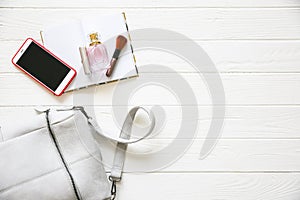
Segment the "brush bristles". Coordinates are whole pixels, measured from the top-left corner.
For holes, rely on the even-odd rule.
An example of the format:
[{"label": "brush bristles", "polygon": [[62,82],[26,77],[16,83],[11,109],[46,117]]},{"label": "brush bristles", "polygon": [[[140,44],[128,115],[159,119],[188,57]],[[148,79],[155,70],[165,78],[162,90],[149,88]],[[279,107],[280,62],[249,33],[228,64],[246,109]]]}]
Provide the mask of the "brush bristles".
[{"label": "brush bristles", "polygon": [[121,35],[119,35],[116,39],[116,49],[122,50],[123,49],[127,42],[127,41],[126,37],[125,37]]}]

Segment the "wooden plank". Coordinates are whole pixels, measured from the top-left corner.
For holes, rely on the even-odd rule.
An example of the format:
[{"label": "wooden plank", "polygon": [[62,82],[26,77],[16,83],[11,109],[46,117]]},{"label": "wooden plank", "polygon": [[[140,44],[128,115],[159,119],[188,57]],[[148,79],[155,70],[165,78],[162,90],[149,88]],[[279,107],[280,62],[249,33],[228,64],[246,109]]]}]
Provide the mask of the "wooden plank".
[{"label": "wooden plank", "polygon": [[[251,139],[247,138],[243,139],[235,139],[221,138],[212,152],[203,160],[199,159],[199,154],[205,139],[178,139],[174,136],[173,138],[169,136],[170,139],[162,138],[155,136],[149,139],[146,139],[135,144],[131,144],[128,148],[125,167],[125,171],[129,172],[134,171],[152,171],[177,172],[190,172],[188,171],[200,172],[229,171],[234,172],[238,171],[251,172],[294,171],[299,171],[300,167],[300,139]],[[115,147],[109,142],[99,137],[99,146],[101,149],[104,164],[106,165],[108,171],[111,164]],[[173,134],[167,126],[163,131],[162,135]],[[107,125],[106,126],[101,123],[102,130],[106,131]],[[167,149],[171,144],[174,145],[172,149]],[[99,122],[103,122],[102,118]],[[143,165],[139,165],[142,161]]]},{"label": "wooden plank", "polygon": [[154,0],[147,0],[142,2],[137,0],[129,0],[125,2],[121,1],[116,1],[102,0],[101,2],[96,0],[83,1],[77,0],[78,1],[70,0],[65,1],[53,0],[50,5],[49,2],[45,0],[36,1],[26,0],[21,1],[15,0],[11,0],[9,1],[2,1],[0,4],[1,7],[36,7],[40,8],[58,7],[83,7],[92,8],[96,7],[101,8],[115,8],[113,7],[122,8],[134,7],[143,8],[152,7],[156,8],[167,7],[173,8],[174,7],[184,7],[188,8],[201,7],[293,7],[300,6],[299,1],[295,0],[283,1],[285,0],[267,0],[263,1],[255,0],[246,0],[242,1],[234,0],[226,0],[228,1],[216,0],[204,1],[190,0],[186,2],[179,1],[165,0],[159,3]]},{"label": "wooden plank", "polygon": [[[223,139],[294,139],[292,138],[299,139],[300,135],[300,127],[299,123],[300,117],[300,106],[269,106],[265,107],[261,106],[226,106],[226,115],[224,121],[224,126],[221,135]],[[173,106],[162,106],[166,117],[158,116],[155,111],[156,118],[164,120],[157,120],[157,125],[154,131],[155,138],[170,139],[175,138],[179,131],[179,128],[183,119],[181,111],[181,107]],[[98,122],[103,130],[114,130],[117,134],[119,131],[125,114],[123,110],[127,108],[122,106],[114,107],[114,111],[111,106],[95,106],[94,111],[97,117]],[[198,123],[198,129],[195,137],[199,139],[203,139],[207,137],[207,133],[212,119],[212,112],[210,106],[201,106],[195,107],[191,106],[191,108],[195,108],[199,110],[199,115],[194,117],[190,116],[188,120]],[[16,116],[19,118],[25,118],[36,115],[36,113],[33,106],[20,107],[0,107],[0,125],[8,121],[12,121]],[[117,112],[123,113],[119,120],[116,119]],[[214,137],[208,137],[212,139]]]},{"label": "wooden plank", "polygon": [[[228,171],[233,172],[240,171],[251,172],[294,171],[299,171],[300,167],[300,140],[296,139],[280,139],[276,140],[272,139],[220,139],[211,153],[203,160],[200,159],[200,153],[204,140],[200,139],[189,140],[173,139],[175,140],[153,139],[148,139],[129,146],[124,170],[128,172],[141,171],[153,171],[176,172],[176,171],[187,172],[191,171],[198,172]],[[111,166],[113,155],[114,146],[102,142],[101,147],[103,159],[106,166]],[[186,144],[192,144],[184,152]],[[175,147],[171,149],[167,149],[171,144]],[[144,163],[141,166],[140,162]]]},{"label": "wooden plank", "polygon": [[[43,29],[43,24],[62,23],[71,19],[79,19],[83,16],[90,14],[111,14],[126,11],[130,30],[146,28],[160,28],[179,32],[194,40],[199,40],[203,39],[210,40],[220,40],[247,39],[251,40],[260,39],[300,39],[300,26],[298,22],[300,15],[300,9],[296,8],[290,9],[190,9],[134,9],[130,8],[120,9],[49,9],[42,9],[37,11],[36,9],[10,9],[2,8],[0,18],[0,40],[9,40],[24,39],[27,37],[39,38],[39,31]],[[146,40],[150,37],[145,34],[141,36],[132,37],[137,40]],[[173,40],[175,39],[168,34],[160,39]],[[197,27],[202,27],[200,32]]]},{"label": "wooden plank", "polygon": [[[177,53],[175,47],[179,46],[186,47],[190,45],[189,42],[183,41],[133,41],[133,45],[135,47],[135,53],[137,60],[137,65],[139,66],[155,64],[166,66],[177,72],[196,72],[197,70],[203,72],[215,72],[217,68],[220,73],[225,72],[299,72],[300,68],[300,56],[300,43],[297,41],[195,41],[195,45],[198,45],[208,56],[211,59],[215,66],[206,66],[210,69],[196,69],[188,63],[178,56],[164,50],[172,50]],[[140,47],[162,47],[163,50],[151,49],[153,50],[144,50]],[[200,61],[198,64],[203,68],[204,62]],[[195,51],[193,47],[190,47],[190,54]],[[165,46],[174,47],[169,49],[163,48]]]},{"label": "wooden plank", "polygon": [[[0,73],[0,121],[8,116],[33,114],[32,105],[60,105],[73,103],[72,93],[59,98],[49,95],[14,69],[9,62],[10,55],[15,49],[14,41],[20,41],[29,36],[38,38],[38,33],[44,22],[50,23],[90,13],[106,13],[126,11],[130,28],[161,27],[182,33],[197,41],[209,54],[221,72],[259,72],[261,73],[229,74],[222,74],[226,96],[226,116],[222,138],[210,156],[203,160],[199,160],[199,155],[211,118],[211,106],[202,106],[210,103],[210,97],[205,84],[186,63],[171,56],[157,56],[158,52],[142,53],[138,54],[139,66],[154,63],[170,66],[188,80],[197,96],[199,112],[199,117],[188,119],[199,121],[198,138],[183,156],[172,165],[155,173],[125,173],[122,182],[118,187],[118,199],[199,199],[246,200],[260,199],[269,200],[278,199],[282,200],[299,199],[300,194],[299,183],[300,170],[299,153],[299,108],[298,104],[299,74],[290,74],[285,72],[299,72],[299,43],[300,27],[298,21],[300,13],[298,0],[252,1],[221,0],[203,1],[169,1],[159,2],[151,0],[141,2],[130,0],[126,2],[92,1],[83,3],[79,1],[52,1],[51,5],[45,0],[33,2],[29,0],[17,1],[13,0],[0,2],[0,6],[8,9],[0,9],[0,34],[1,46],[8,47],[7,51],[0,56]],[[154,87],[140,89],[129,101],[129,105],[146,104],[163,105],[168,118],[161,135],[130,147],[126,166],[138,157],[138,162],[145,166],[149,160],[156,161],[160,159],[148,152],[158,151],[171,142],[180,121],[180,105],[172,94]],[[111,120],[111,102],[114,85],[97,87],[94,100],[99,105],[109,105],[97,107],[99,119],[109,126],[116,124]],[[151,80],[159,81],[173,76],[165,73],[160,76],[156,73],[151,76]],[[174,155],[171,151],[160,156],[168,158]],[[30,8],[41,8],[43,9],[9,9],[23,6]],[[151,74],[149,70],[143,69],[141,75]],[[54,8],[69,8],[67,9],[48,9],[49,5]],[[81,9],[81,7],[91,8],[95,6],[98,9]],[[146,38],[133,38],[138,42]],[[229,40],[231,41],[205,41],[203,40]],[[134,154],[145,153],[142,158]],[[234,41],[230,40],[251,40],[251,41]],[[265,41],[281,39],[283,41]],[[267,74],[260,72],[276,72]],[[276,104],[280,106],[273,106],[269,104]],[[237,104],[243,106],[231,106]],[[292,9],[286,7],[297,7]]]},{"label": "wooden plank", "polygon": [[[122,84],[114,83],[93,87],[75,92],[77,101],[79,96],[86,95],[86,101],[90,98],[94,97],[94,102],[80,101],[85,105],[112,105],[112,99],[116,96],[115,90],[117,87],[124,91],[132,87],[136,89],[132,92],[132,88],[129,90],[132,95],[130,99],[124,99],[124,102],[117,104],[142,105],[196,105],[194,104],[203,105],[211,104],[211,99],[207,84],[204,81],[199,74],[189,73],[180,73],[176,74],[172,73],[141,73],[139,78],[132,79],[121,81]],[[221,74],[221,78],[223,83],[226,97],[226,105],[254,105],[279,104],[283,105],[290,104],[299,104],[300,94],[297,92],[300,88],[299,79],[300,81],[300,74],[282,74],[245,73],[241,74]],[[1,98],[0,105],[73,105],[73,96],[71,92],[60,97],[56,97],[47,92],[32,80],[23,74],[2,74],[0,76],[0,96],[6,98]],[[174,93],[178,95],[180,91],[184,91],[190,94],[195,94],[196,103],[190,98],[186,99],[185,103],[180,103]],[[215,79],[215,74],[206,74],[208,80]],[[141,85],[138,85],[144,83],[142,88],[138,89]],[[180,78],[186,80],[181,83]],[[188,86],[184,86],[185,81]],[[173,89],[169,89],[172,85]]]},{"label": "wooden plank", "polygon": [[[208,55],[214,63],[217,70],[222,73],[223,72],[300,72],[300,59],[296,59],[300,57],[300,41],[219,41],[197,41],[197,43]],[[138,67],[141,67],[145,65],[153,65],[157,64],[169,67],[171,69],[177,72],[197,72],[191,65],[172,53],[156,50],[142,50],[141,47],[146,46],[151,46],[150,42],[138,41],[133,41],[133,45],[135,47],[135,54]],[[21,45],[22,41],[2,41],[0,44],[0,49],[6,50],[0,54],[0,72],[20,72],[11,63],[11,58],[17,50],[17,48]],[[183,41],[176,41],[177,44],[181,46],[187,43]],[[148,68],[144,68],[141,72],[149,72]],[[212,70],[205,70],[202,72],[212,72]],[[170,43],[170,41],[162,41],[165,43]],[[163,69],[157,72],[161,73]]]},{"label": "wooden plank", "polygon": [[215,173],[210,174],[188,173],[189,174],[181,173],[168,174],[160,173],[156,173],[154,174],[125,174],[120,185],[118,185],[118,199],[122,200],[125,199],[138,200],[142,198],[146,200],[159,199],[157,200],[169,199],[178,200],[187,199],[194,200],[199,199],[210,200],[214,199],[227,200],[256,200],[260,199],[267,200],[272,200],[276,199],[281,200],[294,200],[299,199],[300,193],[300,186],[299,182],[300,176],[298,173],[286,174],[279,174],[275,173],[269,174],[235,174],[227,173],[223,174]]}]

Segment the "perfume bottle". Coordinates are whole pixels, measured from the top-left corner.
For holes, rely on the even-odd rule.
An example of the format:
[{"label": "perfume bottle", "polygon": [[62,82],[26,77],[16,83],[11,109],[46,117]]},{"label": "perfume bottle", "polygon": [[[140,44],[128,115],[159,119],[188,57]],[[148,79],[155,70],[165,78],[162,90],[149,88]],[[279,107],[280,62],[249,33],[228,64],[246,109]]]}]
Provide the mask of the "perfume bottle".
[{"label": "perfume bottle", "polygon": [[108,65],[108,56],[107,51],[105,45],[100,42],[98,38],[98,33],[96,32],[94,33],[92,33],[89,35],[90,39],[90,44],[88,48],[87,49],[87,54],[89,62],[91,72],[98,72],[106,69]]}]

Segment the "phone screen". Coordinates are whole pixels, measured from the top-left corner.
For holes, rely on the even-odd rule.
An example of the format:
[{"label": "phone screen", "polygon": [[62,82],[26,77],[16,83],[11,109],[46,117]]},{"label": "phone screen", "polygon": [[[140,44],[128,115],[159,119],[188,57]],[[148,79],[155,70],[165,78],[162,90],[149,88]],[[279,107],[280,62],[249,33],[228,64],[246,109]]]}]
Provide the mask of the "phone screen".
[{"label": "phone screen", "polygon": [[50,54],[42,48],[33,42],[32,42],[25,51],[17,62],[17,64],[30,74],[36,78],[45,85],[52,90],[55,91],[70,71],[71,69],[69,68]]}]

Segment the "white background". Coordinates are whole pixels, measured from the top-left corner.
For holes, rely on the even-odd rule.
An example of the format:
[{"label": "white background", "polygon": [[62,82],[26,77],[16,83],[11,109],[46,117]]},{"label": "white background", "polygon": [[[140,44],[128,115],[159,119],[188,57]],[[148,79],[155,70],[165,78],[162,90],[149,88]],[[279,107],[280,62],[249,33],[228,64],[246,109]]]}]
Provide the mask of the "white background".
[{"label": "white background", "polygon": [[[16,115],[34,115],[33,109],[36,105],[59,106],[72,104],[73,94],[66,94],[59,98],[51,95],[15,68],[10,61],[15,52],[25,38],[32,37],[40,41],[39,33],[43,25],[79,17],[91,13],[105,14],[126,11],[129,29],[146,28],[164,28],[182,33],[199,43],[213,60],[221,74],[226,96],[226,112],[225,123],[221,139],[212,153],[205,160],[199,160],[201,145],[206,135],[211,117],[211,110],[209,93],[199,74],[185,62],[171,55],[153,51],[136,52],[138,66],[154,63],[168,66],[180,73],[190,84],[198,98],[199,117],[195,119],[199,122],[197,137],[191,147],[183,157],[168,167],[153,173],[125,173],[123,181],[119,187],[118,199],[135,200],[139,199],[206,200],[300,200],[300,44],[300,0],[294,0],[202,0],[177,1],[171,0],[162,1],[152,0],[143,1],[135,0],[120,1],[102,0],[81,1],[77,0],[62,1],[58,0],[47,1],[23,0],[0,0],[0,121]],[[137,91],[130,101],[131,105],[143,104],[148,105],[156,104],[163,105],[168,117],[161,135],[157,136],[155,143],[145,143],[152,151],[173,138],[180,122],[180,105],[171,93],[161,88],[148,87]],[[97,87],[95,95],[96,110],[100,120],[111,119],[111,102],[114,84]],[[168,79],[168,73],[156,72]],[[149,72],[145,69],[140,72],[141,76]],[[133,42],[138,42],[139,38],[132,38]],[[115,126],[113,122],[106,126]],[[180,45],[180,41],[173,41]]]}]

